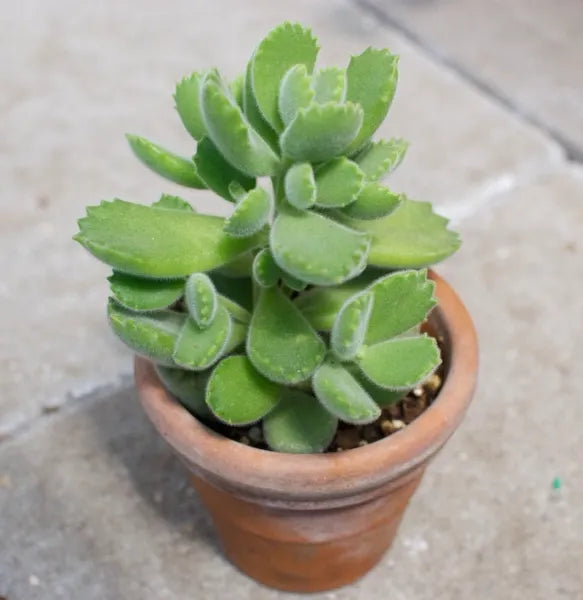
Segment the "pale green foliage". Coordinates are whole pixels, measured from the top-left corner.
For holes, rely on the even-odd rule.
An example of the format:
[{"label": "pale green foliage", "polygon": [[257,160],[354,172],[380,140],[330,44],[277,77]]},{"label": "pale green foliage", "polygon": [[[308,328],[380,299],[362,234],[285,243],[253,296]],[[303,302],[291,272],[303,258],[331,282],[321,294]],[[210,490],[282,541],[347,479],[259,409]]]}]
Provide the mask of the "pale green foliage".
[{"label": "pale green foliage", "polygon": [[459,238],[427,203],[410,200],[380,182],[401,163],[408,145],[402,139],[373,140],[373,135],[387,114],[397,86],[397,57],[386,50],[367,49],[343,67],[315,68],[319,45],[309,29],[284,22],[258,44],[242,74],[227,84],[215,68],[193,73],[177,83],[174,98],[180,120],[197,144],[193,158],[185,158],[138,136],[126,136],[134,152],[150,169],[171,181],[215,195],[217,202],[230,201],[231,211],[227,218],[198,214],[185,199],[165,194],[150,206],[115,200],[88,207],[75,239],[112,269],[108,318],[114,332],[133,351],[152,360],[164,385],[191,413],[212,425],[217,419],[231,425],[246,425],[263,419],[264,438],[271,449],[283,452],[321,452],[330,445],[340,420],[355,424],[369,424],[379,418],[381,407],[393,404],[432,372],[442,360],[435,340],[419,332],[436,300],[424,267],[446,258],[459,247]]}]

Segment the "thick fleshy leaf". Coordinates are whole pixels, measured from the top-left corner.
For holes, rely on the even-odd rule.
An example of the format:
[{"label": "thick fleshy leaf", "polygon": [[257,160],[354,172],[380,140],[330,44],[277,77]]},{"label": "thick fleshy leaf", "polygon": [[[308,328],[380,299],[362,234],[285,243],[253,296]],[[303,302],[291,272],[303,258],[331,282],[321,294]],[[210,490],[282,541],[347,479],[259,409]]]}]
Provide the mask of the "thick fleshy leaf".
[{"label": "thick fleshy leaf", "polygon": [[250,271],[245,277],[233,277],[214,271],[209,274],[219,294],[227,297],[231,300],[235,302],[248,311],[252,311],[253,305],[253,286]]},{"label": "thick fleshy leaf", "polygon": [[362,388],[366,390],[370,397],[382,408],[390,406],[396,403],[402,399],[407,395],[408,389],[404,390],[390,390],[381,388],[370,381],[362,372],[356,364],[353,363],[345,365],[347,369],[358,382]]},{"label": "thick fleshy leaf", "polygon": [[184,78],[177,84],[174,96],[177,111],[185,128],[195,140],[199,141],[205,136],[206,130],[200,106],[200,93],[201,85],[204,74],[195,72]]},{"label": "thick fleshy leaf", "polygon": [[373,181],[381,180],[383,176],[391,173],[402,161],[408,148],[409,143],[401,139],[394,138],[389,140],[381,140],[371,143],[364,148],[354,159],[359,165],[365,174],[368,180]]},{"label": "thick fleshy leaf", "polygon": [[192,206],[187,202],[181,198],[177,196],[166,194],[162,194],[159,200],[151,204],[151,206],[159,209],[176,210],[190,212],[196,212]]},{"label": "thick fleshy leaf", "polygon": [[170,280],[161,280],[145,279],[115,272],[108,279],[111,291],[116,300],[125,307],[135,311],[151,311],[163,309],[172,305],[184,294],[185,284],[184,279]]},{"label": "thick fleshy leaf", "polygon": [[273,197],[263,188],[258,186],[250,191],[239,201],[230,217],[225,221],[224,231],[230,236],[237,238],[247,238],[254,235],[262,229],[268,221],[273,209]]},{"label": "thick fleshy leaf", "polygon": [[174,396],[192,413],[196,416],[208,419],[212,415],[205,402],[205,397],[206,377],[192,371],[156,365],[156,370],[162,382],[169,392]]},{"label": "thick fleshy leaf", "polygon": [[278,452],[293,453],[318,453],[323,451],[329,446],[333,439],[337,428],[337,419],[320,404],[317,399],[310,395],[296,390],[284,389],[279,404],[263,419],[263,431],[265,440],[271,449]]},{"label": "thick fleshy leaf", "polygon": [[316,205],[323,208],[340,207],[344,207],[355,201],[359,194],[364,184],[364,174],[361,170],[358,165],[345,157],[341,157],[328,162],[317,169],[315,175],[317,191],[316,200]]},{"label": "thick fleshy leaf", "polygon": [[[223,355],[227,355],[237,349],[244,344],[247,336],[248,331],[248,327],[246,324],[239,322],[233,320],[231,324],[231,329],[228,341],[223,351]],[[245,351],[242,348],[241,351]]]},{"label": "thick fleshy leaf", "polygon": [[219,304],[218,295],[212,282],[208,275],[204,273],[193,273],[188,277],[185,287],[185,301],[189,314],[195,321],[199,327],[203,329],[209,326],[215,317]]},{"label": "thick fleshy leaf", "polygon": [[243,109],[244,103],[244,91],[245,79],[243,74],[240,74],[231,81],[229,85],[229,89],[233,98],[239,107]]},{"label": "thick fleshy leaf", "polygon": [[295,117],[299,109],[308,107],[312,101],[315,93],[311,86],[311,78],[305,64],[296,64],[288,70],[281,82],[278,103],[278,110],[284,125],[287,126]]},{"label": "thick fleshy leaf", "polygon": [[220,306],[212,323],[204,329],[198,326],[194,319],[188,318],[185,323],[176,342],[173,355],[174,362],[181,367],[197,371],[205,370],[217,361],[223,354],[230,337],[231,327],[231,320],[226,308]]},{"label": "thick fleshy leaf", "polygon": [[321,404],[331,413],[344,422],[355,424],[365,424],[373,422],[380,416],[381,411],[378,405],[352,375],[340,364],[331,360],[327,360],[318,368],[313,377],[312,382],[314,391]]},{"label": "thick fleshy leaf", "polygon": [[225,358],[215,368],[208,382],[206,393],[206,402],[212,413],[220,420],[228,424],[238,426],[247,425],[258,421],[271,411],[278,404],[280,391],[279,386],[266,379],[256,371],[247,357],[238,355]]},{"label": "thick fleshy leaf", "polygon": [[288,384],[297,383],[308,379],[324,358],[325,345],[300,312],[278,287],[261,290],[258,302],[253,313],[247,341],[247,354],[257,370],[273,381]]},{"label": "thick fleshy leaf", "polygon": [[392,54],[387,50],[369,48],[359,55],[351,57],[347,72],[347,90],[346,97],[348,101],[357,103],[364,109],[364,117],[362,125],[357,137],[353,140],[348,151],[349,154],[361,148],[375,132],[386,116],[394,95],[397,83],[398,73],[398,56]]},{"label": "thick fleshy leaf", "polygon": [[346,73],[344,69],[333,67],[329,67],[317,70],[312,77],[312,87],[315,93],[314,99],[317,103],[336,102],[344,102],[346,95]]},{"label": "thick fleshy leaf", "polygon": [[350,103],[340,104],[331,102],[326,104],[313,104],[307,108],[299,110],[295,118],[287,127],[281,136],[280,141],[282,152],[289,157],[297,161],[321,162],[329,160],[342,154],[355,138],[362,125],[363,113],[362,108],[356,104]]},{"label": "thick fleshy leaf", "polygon": [[282,280],[285,285],[292,290],[300,292],[306,288],[308,284],[305,282],[292,276],[288,273],[282,272]]},{"label": "thick fleshy leaf", "polygon": [[241,110],[228,95],[219,83],[212,78],[207,77],[204,82],[201,97],[201,101],[205,123],[210,138],[226,160],[239,170],[251,176],[275,175],[279,167],[279,159],[266,141],[254,130]]},{"label": "thick fleshy leaf", "polygon": [[373,307],[374,297],[373,293],[369,291],[364,291],[348,299],[341,308],[336,318],[332,329],[331,338],[331,347],[336,357],[342,361],[346,361],[354,359],[362,348],[364,342],[371,313]]},{"label": "thick fleshy leaf", "polygon": [[172,357],[174,345],[186,318],[186,314],[166,310],[149,313],[136,313],[127,309],[110,298],[107,309],[109,322],[115,334],[130,348],[138,354],[147,357],[155,362],[169,366],[174,365]]},{"label": "thick fleshy leaf", "polygon": [[367,344],[372,344],[389,339],[405,332],[424,321],[431,309],[437,304],[437,300],[433,295],[435,283],[428,279],[426,271],[409,270],[394,273],[380,279],[371,285],[369,289],[374,295],[374,302],[366,337]]},{"label": "thick fleshy leaf", "polygon": [[356,220],[345,217],[341,221],[356,230],[370,233],[372,237],[371,249],[368,258],[369,264],[389,269],[418,268],[436,263],[446,258],[455,252],[461,244],[459,235],[447,228],[448,220],[434,213],[430,203],[414,201],[404,198],[400,206],[390,215],[381,219],[368,221]]},{"label": "thick fleshy leaf", "polygon": [[269,248],[265,248],[256,254],[253,264],[253,278],[256,283],[263,288],[267,288],[275,286],[278,282],[282,274],[281,270],[274,260]]},{"label": "thick fleshy leaf", "polygon": [[223,156],[209,138],[205,137],[198,144],[196,154],[193,159],[199,174],[207,187],[228,201],[234,201],[228,186],[233,182],[239,184],[243,189],[247,190],[252,189],[255,185],[255,179],[246,175],[227,162]]},{"label": "thick fleshy leaf", "polygon": [[426,335],[415,337],[397,338],[366,347],[359,359],[358,363],[364,374],[375,384],[383,388],[394,390],[407,390],[418,384],[428,377],[439,365],[441,361],[439,349],[435,339]]},{"label": "thick fleshy leaf", "polygon": [[219,295],[219,303],[226,308],[233,320],[243,324],[248,324],[251,319],[251,314],[249,311],[239,304],[226,296]]},{"label": "thick fleshy leaf", "polygon": [[321,215],[310,211],[299,211],[290,207],[278,215],[271,229],[270,240],[270,247],[275,260],[281,268],[302,281],[317,285],[331,285],[338,284],[359,274],[365,267],[369,245],[368,238]]},{"label": "thick fleshy leaf", "polygon": [[278,109],[278,98],[281,81],[287,71],[294,65],[301,64],[306,66],[308,72],[312,72],[319,48],[316,39],[309,30],[298,24],[292,24],[287,22],[272,30],[265,39],[261,41],[254,55],[251,68],[253,92],[260,110],[267,122],[277,131],[281,131],[282,123]]},{"label": "thick fleshy leaf", "polygon": [[229,262],[249,250],[260,245],[265,238],[265,233],[261,232],[255,236],[243,239],[235,239],[223,233],[224,218],[172,210],[162,210],[115,199],[87,209],[87,216],[78,221],[80,231],[74,238],[99,259],[119,271],[150,278],[182,278],[193,272],[207,271]]},{"label": "thick fleshy leaf", "polygon": [[297,163],[289,168],[285,175],[284,186],[286,198],[291,205],[298,209],[305,209],[309,208],[315,203],[316,197],[316,186],[314,174],[312,167],[310,163]]},{"label": "thick fleshy leaf", "polygon": [[362,188],[355,201],[351,204],[343,209],[343,213],[352,218],[362,220],[369,220],[378,219],[388,215],[395,211],[399,206],[401,202],[402,196],[394,193],[382,185],[376,182],[366,182]]},{"label": "thick fleshy leaf", "polygon": [[126,134],[126,137],[135,155],[147,166],[152,170],[163,177],[174,182],[187,187],[202,189],[206,188],[205,184],[199,176],[194,163],[190,160],[172,153],[164,148],[145,139],[134,135]]},{"label": "thick fleshy leaf", "polygon": [[253,252],[247,252],[242,254],[233,260],[220,267],[215,271],[213,273],[217,272],[230,279],[241,279],[250,277],[252,273],[252,265],[254,256]]}]

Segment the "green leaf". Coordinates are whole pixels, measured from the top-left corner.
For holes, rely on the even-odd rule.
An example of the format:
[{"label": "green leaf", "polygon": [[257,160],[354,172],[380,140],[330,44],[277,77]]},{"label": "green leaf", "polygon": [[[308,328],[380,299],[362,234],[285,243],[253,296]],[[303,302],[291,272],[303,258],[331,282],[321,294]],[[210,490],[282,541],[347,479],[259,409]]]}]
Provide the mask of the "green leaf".
[{"label": "green leaf", "polygon": [[100,260],[120,271],[150,278],[182,278],[193,272],[207,271],[229,262],[249,250],[260,245],[264,239],[263,232],[246,239],[234,239],[223,233],[224,218],[172,210],[162,210],[115,199],[111,202],[103,202],[98,206],[87,208],[87,216],[78,221],[80,231],[74,238]]},{"label": "green leaf", "polygon": [[361,128],[363,116],[363,112],[361,107],[353,103],[339,104],[331,102],[324,104],[312,104],[307,108],[299,110],[295,118],[287,127],[281,136],[280,141],[282,152],[289,157],[297,161],[321,162],[329,160],[344,153]]},{"label": "green leaf", "polygon": [[223,354],[230,337],[231,327],[231,320],[226,308],[220,306],[214,319],[210,325],[204,329],[198,326],[194,319],[188,318],[185,323],[176,342],[173,355],[173,359],[176,364],[184,368],[199,371],[205,370],[217,361]]},{"label": "green leaf", "polygon": [[296,64],[290,68],[284,76],[281,82],[278,101],[278,110],[284,125],[287,126],[295,117],[299,109],[308,107],[311,103],[315,94],[311,86],[311,78],[305,64]]},{"label": "green leaf", "polygon": [[394,390],[404,390],[412,388],[428,377],[439,365],[441,361],[439,349],[435,339],[426,335],[415,337],[397,338],[366,347],[358,363],[364,374],[375,384],[383,388]]},{"label": "green leaf", "polygon": [[345,157],[341,157],[332,160],[317,169],[315,175],[317,190],[316,205],[323,208],[340,207],[344,207],[355,201],[363,186],[364,182],[364,174],[361,170],[358,165]]},{"label": "green leaf", "polygon": [[136,313],[129,310],[110,299],[107,308],[109,322],[115,334],[131,349],[138,354],[146,357],[158,363],[170,366],[174,364],[172,359],[173,347],[186,318],[185,314],[166,310],[145,314]]},{"label": "green leaf", "polygon": [[273,151],[267,142],[254,130],[241,110],[230,98],[220,84],[211,78],[206,77],[200,98],[208,134],[210,138],[226,160],[239,170],[251,176],[275,175],[279,168],[279,158]]},{"label": "green leaf", "polygon": [[266,120],[276,131],[281,131],[282,124],[278,110],[278,98],[281,81],[287,71],[293,66],[299,64],[305,65],[308,72],[312,72],[319,48],[316,39],[309,30],[298,24],[285,23],[272,30],[264,40],[259,44],[251,63],[252,87],[259,109]]},{"label": "green leaf", "polygon": [[256,283],[263,288],[267,288],[275,286],[278,282],[282,274],[281,270],[275,262],[269,248],[264,248],[256,254],[253,264],[253,278]]},{"label": "green leaf", "polygon": [[402,161],[409,146],[408,142],[401,139],[394,138],[389,140],[381,140],[371,143],[364,148],[354,159],[359,165],[365,174],[368,180],[373,181],[379,180],[384,176],[392,172]]},{"label": "green leaf", "polygon": [[271,411],[277,404],[279,400],[279,386],[261,376],[253,367],[247,356],[229,356],[222,360],[214,370],[208,382],[206,394],[206,403],[214,415],[220,420],[228,424],[238,426],[247,425],[258,421]]},{"label": "green leaf", "polygon": [[277,287],[261,290],[251,321],[247,343],[247,353],[255,368],[262,374],[273,381],[288,384],[292,384],[307,380],[323,359],[325,352],[325,345],[297,308]]},{"label": "green leaf", "polygon": [[332,101],[335,102],[344,102],[346,98],[346,70],[335,67],[328,67],[319,70],[314,73],[311,84],[315,94],[315,101],[321,104]]},{"label": "green leaf", "polygon": [[165,367],[160,365],[156,365],[156,370],[162,382],[169,392],[174,396],[192,413],[196,416],[207,419],[212,415],[205,402],[205,395],[206,377],[194,372],[176,368]]},{"label": "green leaf", "polygon": [[181,185],[188,187],[202,189],[206,188],[205,184],[199,176],[193,162],[185,158],[179,156],[145,139],[134,135],[126,134],[126,137],[134,153],[142,162],[152,170],[163,177]]},{"label": "green leaf", "polygon": [[270,247],[275,260],[282,269],[302,281],[316,285],[331,285],[338,284],[357,275],[364,269],[369,246],[368,238],[321,215],[308,211],[299,211],[290,207],[278,215],[271,229],[270,240]]},{"label": "green leaf", "polygon": [[317,398],[326,409],[342,421],[353,424],[365,424],[374,422],[380,415],[381,411],[378,405],[361,386],[353,376],[341,365],[328,359],[318,368],[313,377],[313,388]]},{"label": "green leaf", "polygon": [[358,104],[364,109],[364,117],[362,125],[357,137],[353,140],[348,150],[349,154],[361,148],[375,132],[386,116],[394,95],[397,83],[398,73],[398,56],[392,54],[387,50],[369,48],[359,55],[351,57],[347,72],[347,100]]},{"label": "green leaf", "polygon": [[174,96],[177,111],[185,128],[195,140],[200,141],[206,134],[206,130],[199,102],[200,98],[200,92],[203,74],[195,72],[189,76],[184,78],[177,84]]},{"label": "green leaf", "polygon": [[425,320],[430,310],[438,303],[433,294],[435,285],[433,281],[427,279],[427,274],[425,270],[420,271],[411,270],[393,273],[376,281],[369,288],[374,295],[374,301],[373,308],[366,337],[367,344],[372,344],[388,339],[405,332]]},{"label": "green leaf", "polygon": [[263,431],[265,440],[271,449],[278,452],[293,453],[318,453],[323,451],[329,446],[333,439],[337,428],[337,419],[330,413],[312,396],[296,390],[284,389],[279,404],[263,419]]},{"label": "green leaf", "polygon": [[374,295],[369,290],[358,294],[348,299],[341,308],[336,318],[332,329],[331,338],[331,347],[334,353],[339,360],[344,361],[351,360],[355,358],[361,349],[364,342],[371,313],[373,307]]},{"label": "green leaf", "polygon": [[204,273],[193,273],[188,277],[185,287],[185,302],[190,315],[201,329],[207,328],[212,322],[216,315],[219,303],[217,293],[213,284],[209,276]]},{"label": "green leaf", "polygon": [[243,324],[248,324],[251,319],[251,314],[249,311],[239,304],[226,296],[219,295],[219,300],[220,304],[226,308],[233,320]]},{"label": "green leaf", "polygon": [[187,202],[181,198],[177,196],[166,194],[162,194],[159,200],[151,204],[151,206],[159,209],[176,210],[190,212],[196,212],[192,206]]},{"label": "green leaf", "polygon": [[248,330],[248,326],[242,322],[232,321],[231,325],[231,329],[228,341],[223,351],[223,355],[227,355],[240,347],[245,341],[247,336]]},{"label": "green leaf", "polygon": [[251,277],[252,271],[252,266],[254,255],[252,251],[240,255],[233,260],[219,267],[213,274],[216,272],[220,273],[221,275],[230,279],[242,279]]},{"label": "green leaf", "polygon": [[390,214],[398,208],[401,202],[402,196],[392,192],[387,188],[376,182],[367,182],[363,187],[354,202],[342,210],[343,213],[352,218],[362,220],[372,220],[381,218]]},{"label": "green leaf", "polygon": [[252,311],[253,305],[253,289],[251,273],[242,278],[236,278],[214,271],[209,274],[219,294],[227,297],[231,300],[235,302],[248,311]]},{"label": "green leaf", "polygon": [[430,203],[413,201],[403,197],[401,205],[390,215],[381,219],[369,221],[359,221],[343,217],[342,222],[352,228],[372,235],[371,249],[368,258],[369,264],[389,269],[419,268],[439,262],[454,253],[461,244],[459,235],[447,228],[448,220],[434,213]]},{"label": "green leaf", "polygon": [[252,189],[255,185],[255,179],[246,175],[228,163],[211,140],[205,137],[200,142],[197,147],[197,151],[194,160],[199,175],[205,183],[207,187],[228,201],[233,201],[229,187],[232,182],[239,184],[243,189],[247,190]]},{"label": "green leaf", "polygon": [[265,226],[268,221],[273,209],[273,197],[263,188],[258,186],[250,191],[239,201],[230,217],[227,220],[224,227],[224,231],[230,236],[237,238],[245,238],[255,235]]},{"label": "green leaf", "polygon": [[230,82],[229,87],[232,96],[239,107],[243,109],[244,101],[243,99],[244,95],[244,91],[245,79],[243,74],[239,74]]},{"label": "green leaf", "polygon": [[121,273],[115,272],[108,279],[111,291],[116,300],[128,309],[135,311],[152,311],[167,308],[176,302],[184,293],[184,280],[160,280],[144,279]]},{"label": "green leaf", "polygon": [[352,363],[345,366],[347,369],[358,382],[362,388],[366,390],[370,397],[382,408],[390,406],[402,400],[407,394],[409,390],[399,390],[397,391],[384,389],[372,383],[362,372],[356,364]]},{"label": "green leaf", "polygon": [[285,285],[289,288],[294,291],[298,291],[298,292],[302,291],[307,287],[307,283],[290,275],[289,273],[282,272],[282,280]]},{"label": "green leaf", "polygon": [[316,186],[313,169],[310,163],[298,163],[291,166],[286,173],[284,183],[285,196],[289,203],[296,208],[301,210],[309,208],[315,203],[316,197]]}]

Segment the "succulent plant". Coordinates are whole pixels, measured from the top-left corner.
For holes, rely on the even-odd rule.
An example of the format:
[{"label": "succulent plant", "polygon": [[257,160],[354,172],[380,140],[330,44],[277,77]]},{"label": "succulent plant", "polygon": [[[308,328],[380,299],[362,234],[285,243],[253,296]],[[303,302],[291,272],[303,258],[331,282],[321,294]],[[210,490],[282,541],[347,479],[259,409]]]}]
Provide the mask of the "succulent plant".
[{"label": "succulent plant", "polygon": [[234,206],[228,219],[199,213],[184,199],[166,194],[149,207],[116,199],[88,208],[75,239],[112,269],[108,315],[112,329],[133,351],[155,362],[162,382],[196,417],[242,427],[262,420],[265,440],[274,451],[315,452],[326,450],[340,421],[361,425],[378,419],[382,407],[396,401],[435,370],[441,359],[436,341],[419,330],[436,301],[426,267],[451,255],[459,246],[458,236],[447,228],[447,220],[434,213],[430,205],[394,192],[380,182],[402,161],[408,146],[402,139],[371,140],[388,111],[396,88],[398,57],[385,50],[369,49],[351,58],[347,68],[315,68],[318,45],[310,30],[288,22],[271,31],[255,50],[243,76],[227,83],[216,69],[191,74],[178,83],[174,97],[179,117],[197,145],[193,159],[181,157],[139,136],[126,136],[136,156],[159,175],[187,187],[207,190]]}]

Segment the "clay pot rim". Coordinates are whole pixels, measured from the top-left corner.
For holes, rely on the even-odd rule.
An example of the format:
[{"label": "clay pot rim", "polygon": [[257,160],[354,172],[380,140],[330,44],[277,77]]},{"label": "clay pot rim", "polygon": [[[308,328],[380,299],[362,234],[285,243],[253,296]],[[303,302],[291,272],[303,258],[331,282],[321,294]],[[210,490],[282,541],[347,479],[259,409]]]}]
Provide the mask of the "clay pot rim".
[{"label": "clay pot rim", "polygon": [[477,379],[478,351],[476,332],[466,308],[450,286],[438,275],[430,273],[435,282],[439,304],[430,317],[431,324],[444,336],[448,367],[442,389],[432,405],[414,421],[402,430],[384,439],[365,446],[338,453],[310,454],[287,454],[252,448],[224,437],[201,424],[166,391],[159,379],[151,362],[141,357],[135,358],[135,376],[141,402],[147,414],[158,431],[187,465],[198,474],[216,485],[248,497],[303,502],[332,500],[363,493],[391,482],[418,467],[439,450],[459,424],[471,400]]}]

